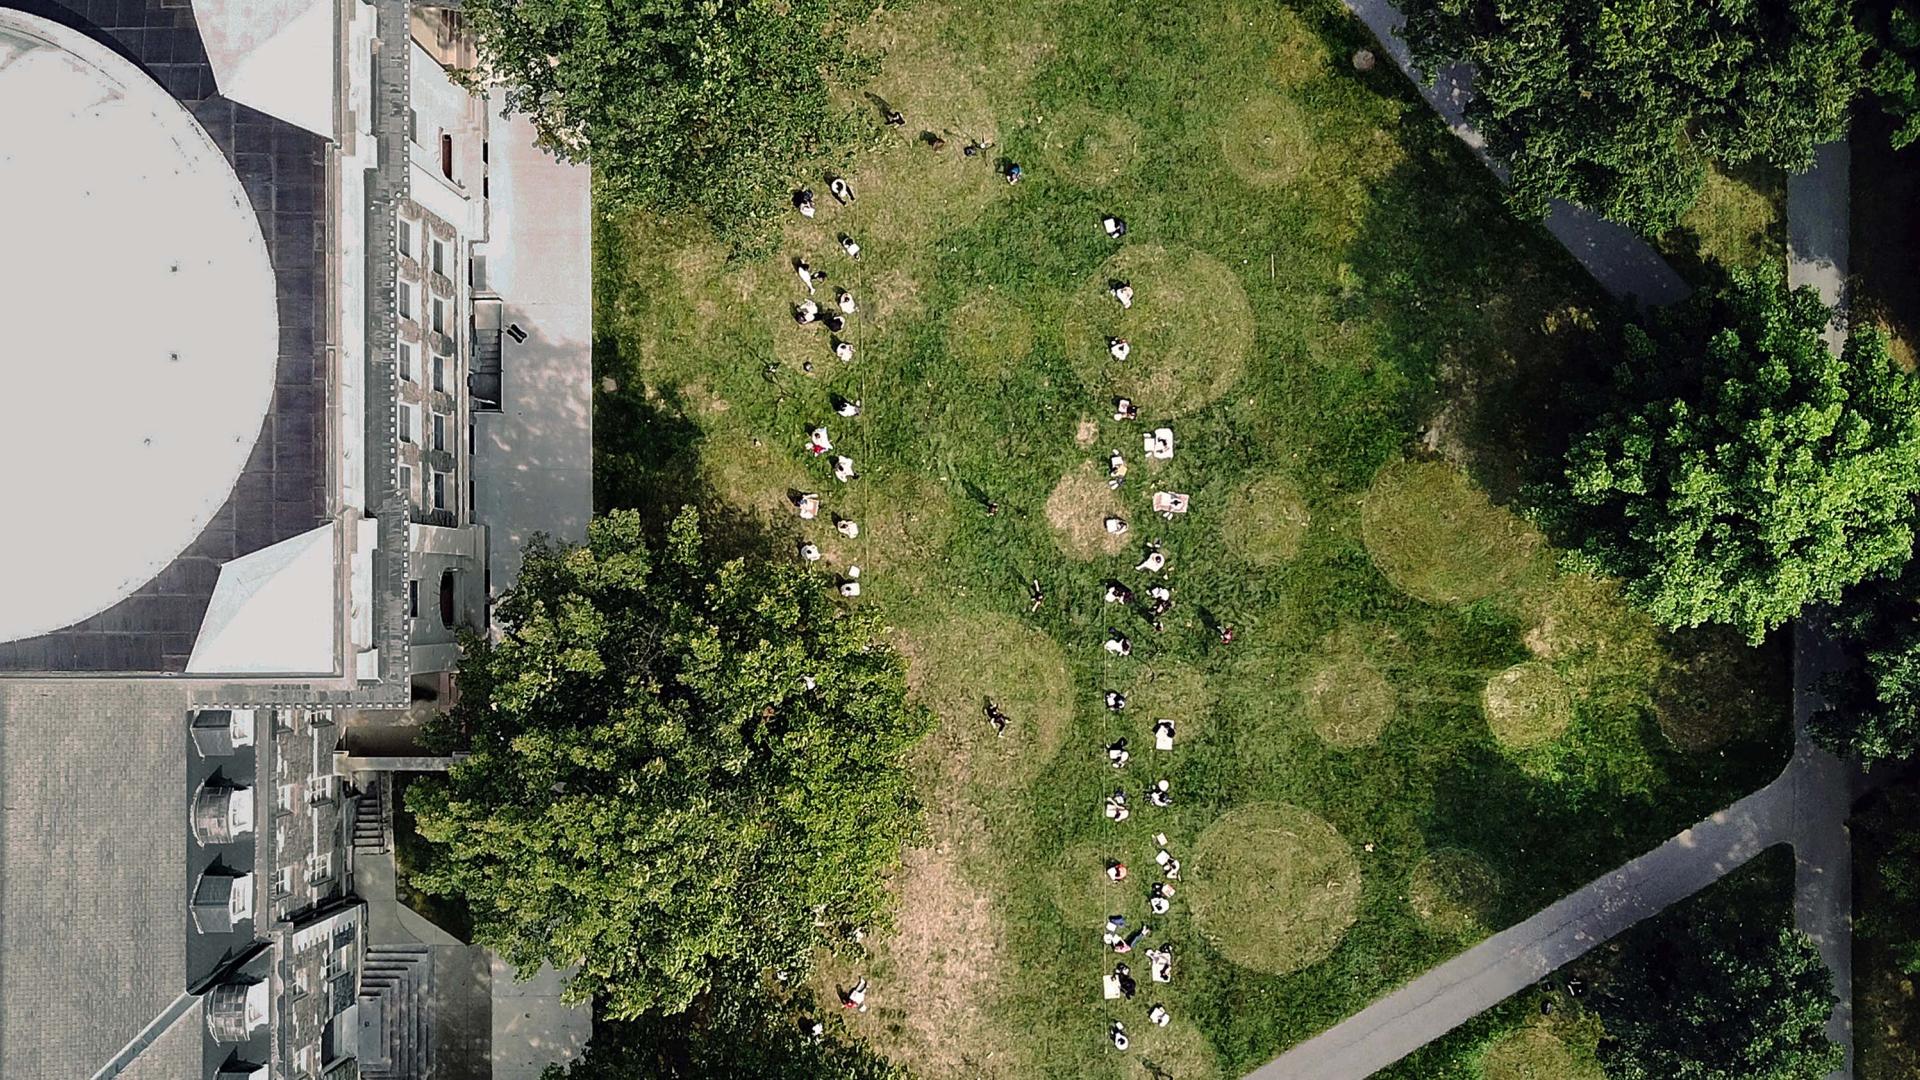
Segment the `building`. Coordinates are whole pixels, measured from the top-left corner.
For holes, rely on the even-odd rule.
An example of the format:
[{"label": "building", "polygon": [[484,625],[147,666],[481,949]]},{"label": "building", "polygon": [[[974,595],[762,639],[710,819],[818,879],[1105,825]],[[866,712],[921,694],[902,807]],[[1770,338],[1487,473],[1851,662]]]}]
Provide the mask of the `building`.
[{"label": "building", "polygon": [[0,783],[9,817],[0,881],[0,1068],[8,1078],[455,1076],[437,1055],[434,954],[381,936],[354,836],[382,835],[381,784],[340,752],[346,710],[401,710],[452,695],[460,632],[482,632],[531,532],[582,536],[591,507],[591,327],[587,175],[540,152],[528,125],[462,88],[447,70],[471,61],[455,13],[391,0],[0,0],[0,307],[10,338],[0,349],[0,506],[33,508],[30,526],[0,530]]}]

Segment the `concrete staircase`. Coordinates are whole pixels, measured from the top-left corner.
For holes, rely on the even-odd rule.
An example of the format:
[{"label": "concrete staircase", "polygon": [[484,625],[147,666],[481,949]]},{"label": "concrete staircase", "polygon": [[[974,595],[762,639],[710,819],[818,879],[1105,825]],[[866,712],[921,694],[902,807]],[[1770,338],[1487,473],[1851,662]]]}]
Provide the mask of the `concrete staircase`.
[{"label": "concrete staircase", "polygon": [[351,840],[355,853],[381,853],[390,850],[392,829],[391,784],[390,775],[383,773],[372,773],[369,780],[363,784],[354,804]]}]

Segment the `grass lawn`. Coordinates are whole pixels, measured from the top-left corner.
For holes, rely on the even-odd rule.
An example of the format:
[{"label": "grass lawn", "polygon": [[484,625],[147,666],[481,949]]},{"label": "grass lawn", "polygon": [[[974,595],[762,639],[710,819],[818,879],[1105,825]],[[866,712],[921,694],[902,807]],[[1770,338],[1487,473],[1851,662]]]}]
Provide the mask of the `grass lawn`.
[{"label": "grass lawn", "polygon": [[[823,961],[822,987],[869,974],[872,1010],[855,1021],[876,1044],[930,1077],[1119,1077],[1149,1064],[1182,1079],[1234,1075],[1337,1020],[1380,993],[1770,778],[1783,761],[1784,657],[1711,635],[1665,636],[1621,603],[1609,584],[1558,574],[1551,545],[1506,506],[1557,447],[1565,416],[1604,369],[1580,344],[1604,308],[1587,280],[1540,229],[1512,221],[1487,176],[1387,65],[1357,75],[1347,59],[1368,40],[1337,4],[930,0],[869,28],[886,64],[871,90],[907,116],[842,166],[858,201],[838,207],[816,178],[819,219],[790,218],[774,256],[736,260],[696,228],[639,217],[603,217],[597,241],[597,501],[664,517],[684,500],[706,505],[731,542],[791,556],[803,536],[824,548],[823,580],[859,564],[864,594],[910,659],[913,691],[942,717],[921,761],[929,834],[900,878],[897,929],[868,939],[872,955]],[[1173,905],[1143,945],[1172,944],[1178,977],[1159,987],[1136,950],[1139,999],[1103,1002],[1103,917],[1145,918],[1158,832],[1184,864]],[[843,285],[859,303],[844,332],[855,358],[837,361],[824,328],[794,326],[795,256],[824,271],[823,307]],[[1174,589],[1163,633],[1101,595],[1107,579]],[[861,476],[841,486],[803,444],[822,422]],[[1172,461],[1146,460],[1140,433],[1166,422],[1177,432]],[[1192,513],[1166,522],[1148,510],[1155,489],[1191,494]],[[1154,579],[1133,570],[1148,540],[1164,544],[1168,567]],[[1118,786],[1131,797],[1131,820],[1105,821],[1101,802]],[[1118,492],[1105,485],[1107,454],[1120,448],[1132,469]],[[801,523],[788,498],[817,490],[827,513]],[[1114,422],[1111,400],[1123,392],[1139,402],[1140,422]],[[1174,719],[1177,748],[1156,753],[1149,725]],[[1124,312],[1106,291],[1111,278],[1130,279],[1137,298]],[[981,715],[988,696],[1012,719],[999,739]],[[1125,736],[1133,762],[1112,770],[1102,747]],[[1135,1035],[1124,1057],[1105,1042],[1114,1018]],[[1169,779],[1174,806],[1148,806],[1145,785]],[[1133,639],[1127,659],[1101,649],[1111,627]],[[1098,225],[1109,211],[1132,226],[1117,244]],[[1002,156],[1025,166],[1017,187],[993,172]],[[834,395],[864,404],[856,420],[832,415]],[[1107,357],[1109,334],[1133,342],[1124,364]],[[1145,1020],[1154,1000],[1175,1017],[1165,1030]],[[1108,859],[1130,864],[1126,884],[1105,880]],[[858,538],[837,535],[829,514],[858,522]],[[1133,527],[1115,539],[1100,524],[1111,513]],[[857,261],[840,254],[842,231],[864,247]],[[1130,699],[1119,715],[1102,705],[1109,688]]]},{"label": "grass lawn", "polygon": [[1696,286],[1714,280],[1714,263],[1723,268],[1743,268],[1769,263],[1784,269],[1786,253],[1785,176],[1782,171],[1758,164],[1729,170],[1710,168],[1699,199],[1677,228],[1657,239],[1656,246],[1683,275]]}]

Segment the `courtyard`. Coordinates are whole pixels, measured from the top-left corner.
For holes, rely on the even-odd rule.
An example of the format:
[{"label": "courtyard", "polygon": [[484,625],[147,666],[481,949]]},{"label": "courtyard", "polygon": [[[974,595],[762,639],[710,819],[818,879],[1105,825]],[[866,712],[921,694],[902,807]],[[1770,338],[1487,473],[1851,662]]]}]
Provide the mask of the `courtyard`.
[{"label": "courtyard", "polygon": [[[896,924],[867,937],[864,955],[824,958],[815,978],[824,994],[869,978],[871,1008],[852,1021],[876,1047],[927,1076],[1117,1077],[1137,1063],[1110,1052],[1109,1024],[1124,1021],[1137,1059],[1180,1079],[1240,1074],[1771,778],[1785,758],[1785,655],[1718,634],[1666,634],[1620,600],[1611,584],[1563,572],[1552,544],[1518,512],[1526,485],[1557,450],[1555,417],[1600,373],[1580,335],[1609,304],[1543,230],[1514,220],[1489,178],[1387,63],[1359,71],[1352,57],[1373,43],[1336,3],[1281,8],[1223,0],[1157,7],[1062,0],[953,0],[880,15],[865,34],[884,62],[855,104],[872,123],[868,145],[835,168],[855,197],[843,204],[816,178],[817,216],[789,215],[767,250],[731,251],[696,227],[623,214],[597,222],[596,508],[636,508],[663,521],[680,502],[698,502],[742,550],[818,548],[823,589],[860,573],[853,603],[879,610],[908,661],[914,697],[939,717],[918,768],[928,827],[899,880]],[[827,312],[842,289],[856,300],[837,335],[794,322],[810,289]],[[1135,954],[1115,957],[1100,937],[1110,915],[1152,930]],[[1142,987],[1134,1001],[1102,998],[1114,962],[1132,962]],[[1144,948],[1170,945],[1177,976],[1149,984]],[[1172,593],[1158,631],[1140,610],[1154,584]],[[1171,459],[1143,454],[1143,433],[1174,431]],[[1154,492],[1189,495],[1188,513],[1157,516]],[[1148,911],[1153,882],[1175,886],[1165,916]],[[1105,602],[1109,581],[1131,588],[1138,605]],[[834,451],[809,454],[809,432],[824,425]],[[1131,812],[1116,822],[1101,807],[1119,789]],[[1146,787],[1165,778],[1172,806],[1151,805]],[[1151,725],[1166,718],[1178,734],[1158,751]],[[830,476],[833,455],[855,462],[856,480]],[[794,513],[802,493],[819,493],[818,518]],[[1157,574],[1137,569],[1153,544],[1166,558]],[[1129,466],[1117,489],[1107,481],[1116,451]],[[1138,420],[1115,420],[1117,397],[1136,403]],[[1164,837],[1180,877],[1155,864]],[[1131,756],[1117,769],[1107,750],[1124,738]],[[795,259],[826,276],[803,288]]]}]

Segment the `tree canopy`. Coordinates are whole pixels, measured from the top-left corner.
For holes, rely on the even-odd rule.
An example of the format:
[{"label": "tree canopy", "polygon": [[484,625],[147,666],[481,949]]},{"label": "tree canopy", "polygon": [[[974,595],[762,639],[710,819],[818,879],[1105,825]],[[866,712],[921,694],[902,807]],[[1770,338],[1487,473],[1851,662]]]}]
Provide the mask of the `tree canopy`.
[{"label": "tree canopy", "polygon": [[1835,1003],[1831,977],[1810,937],[1788,926],[1767,934],[1745,929],[1724,912],[1700,913],[1648,945],[1628,949],[1607,977],[1608,988],[1594,1003],[1607,1029],[1599,1051],[1610,1080],[1822,1080],[1843,1061],[1842,1049],[1826,1037],[1825,1024]]},{"label": "tree canopy", "polygon": [[529,545],[518,583],[498,604],[499,641],[469,641],[460,670],[460,699],[429,733],[436,743],[470,752],[447,776],[413,783],[407,801],[433,853],[414,883],[427,891],[464,897],[473,911],[476,938],[518,967],[581,965],[568,991],[576,999],[595,996],[601,1016],[617,1019],[684,1009],[719,976],[748,978],[769,967],[804,974],[814,948],[885,920],[885,883],[918,819],[905,757],[928,725],[924,712],[906,705],[903,660],[880,642],[872,618],[843,609],[807,572],[784,564],[712,560],[704,551],[698,515],[686,509],[655,552],[644,540],[638,515],[623,511],[592,522],[585,546]]},{"label": "tree canopy", "polygon": [[1728,166],[1759,162],[1792,171],[1809,166],[1815,145],[1842,135],[1850,102],[1860,84],[1865,37],[1852,25],[1850,0],[1406,0],[1406,35],[1419,63],[1430,72],[1460,61],[1473,65],[1475,95],[1468,112],[1512,172],[1511,199],[1521,213],[1542,218],[1555,198],[1571,201],[1648,234],[1670,229],[1696,200],[1709,161]]},{"label": "tree canopy", "polygon": [[528,115],[545,145],[567,160],[593,163],[598,197],[664,214],[696,213],[725,235],[738,236],[786,208],[787,187],[802,164],[849,145],[857,128],[849,111],[833,101],[833,89],[858,83],[874,69],[874,58],[851,46],[847,32],[872,13],[878,0],[466,0],[461,17],[477,42],[484,81],[504,83],[507,109]]},{"label": "tree canopy", "polygon": [[772,1076],[788,1080],[907,1080],[907,1072],[846,1033],[838,1017],[821,1017],[823,1031],[818,1037],[809,1032],[813,1014],[807,1002],[777,1001],[757,987],[729,987],[723,992],[700,997],[687,1012],[676,1016],[648,1015],[632,1021],[598,1022],[585,1054],[566,1068],[550,1067],[542,1080],[755,1080]]},{"label": "tree canopy", "polygon": [[1625,592],[1670,628],[1727,623],[1756,641],[1813,602],[1831,602],[1856,581],[1898,570],[1913,548],[1914,494],[1920,490],[1920,398],[1913,378],[1893,366],[1884,334],[1857,331],[1839,357],[1820,338],[1833,314],[1809,288],[1789,293],[1777,275],[1748,275],[1655,320],[1649,329],[1629,325],[1622,330],[1611,404],[1568,450],[1562,479],[1545,494],[1544,515],[1567,536],[1586,567],[1625,579]]},{"label": "tree canopy", "polygon": [[1920,73],[1915,69],[1920,63],[1920,10],[1909,0],[1902,0],[1891,5],[1869,5],[1880,8],[1869,17],[1876,47],[1868,68],[1868,85],[1884,111],[1897,122],[1889,140],[1894,149],[1902,149],[1920,139]]},{"label": "tree canopy", "polygon": [[1855,754],[1866,764],[1909,759],[1920,752],[1920,564],[1909,562],[1897,578],[1866,582],[1850,590],[1830,615],[1830,633],[1845,643],[1858,660],[1826,675],[1821,687],[1828,706],[1811,716],[1808,731],[1817,741],[1839,755]]}]

